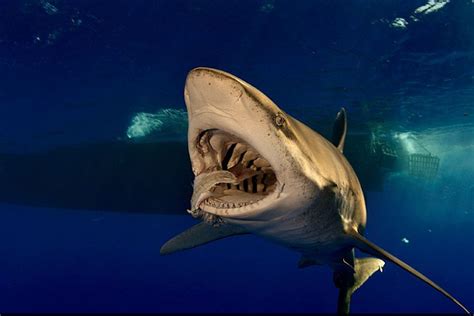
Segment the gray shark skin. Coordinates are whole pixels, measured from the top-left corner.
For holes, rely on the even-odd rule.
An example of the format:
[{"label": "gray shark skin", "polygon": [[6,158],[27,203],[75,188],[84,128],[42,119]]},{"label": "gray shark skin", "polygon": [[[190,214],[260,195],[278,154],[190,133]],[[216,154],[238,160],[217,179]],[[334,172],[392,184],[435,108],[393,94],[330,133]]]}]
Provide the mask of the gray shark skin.
[{"label": "gray shark skin", "polygon": [[[366,208],[363,192],[357,176],[342,153],[348,125],[344,108],[337,115],[332,143],[305,125],[284,112],[264,94],[246,82],[226,72],[209,68],[195,68],[187,75],[184,94],[189,118],[188,148],[195,180],[192,205],[188,212],[203,221],[168,241],[161,249],[161,254],[168,254],[231,236],[252,233],[301,253],[302,257],[298,265],[301,269],[315,264],[328,265],[333,269],[335,286],[339,289],[338,313],[349,314],[351,295],[374,273],[382,269],[385,260],[391,261],[431,286],[446,296],[468,313],[467,308],[428,278],[397,258],[363,237],[366,221]],[[375,257],[355,258],[354,252],[356,248]],[[227,175],[230,171],[235,177],[220,179],[219,174]]]}]

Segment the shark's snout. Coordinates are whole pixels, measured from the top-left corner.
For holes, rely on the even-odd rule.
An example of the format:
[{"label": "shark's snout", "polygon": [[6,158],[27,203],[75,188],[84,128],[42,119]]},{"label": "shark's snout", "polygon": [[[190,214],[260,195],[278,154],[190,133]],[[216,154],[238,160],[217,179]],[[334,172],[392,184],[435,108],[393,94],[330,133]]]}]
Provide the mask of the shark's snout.
[{"label": "shark's snout", "polygon": [[211,111],[214,115],[220,115],[225,118],[231,118],[233,114],[240,113],[244,107],[238,107],[238,102],[244,92],[243,82],[231,75],[222,71],[206,68],[196,68],[189,73],[186,80],[185,89],[185,99],[189,116],[192,117]]}]

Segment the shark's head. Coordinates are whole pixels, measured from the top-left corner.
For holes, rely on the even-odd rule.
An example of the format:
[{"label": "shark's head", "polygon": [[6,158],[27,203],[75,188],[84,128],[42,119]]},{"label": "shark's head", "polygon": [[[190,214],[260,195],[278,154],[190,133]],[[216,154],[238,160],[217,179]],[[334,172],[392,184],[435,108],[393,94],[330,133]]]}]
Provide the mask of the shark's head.
[{"label": "shark's head", "polygon": [[185,99],[189,118],[188,145],[193,171],[196,177],[220,170],[229,170],[238,180],[234,183],[216,183],[209,192],[202,192],[196,199],[199,205],[192,205],[208,214],[229,219],[255,219],[266,218],[270,209],[273,217],[278,216],[278,211],[290,208],[301,208],[312,199],[304,197],[313,184],[302,176],[300,166],[293,156],[295,140],[292,125],[294,121],[267,97],[251,85],[228,73],[210,68],[196,68],[188,74],[185,87]]}]

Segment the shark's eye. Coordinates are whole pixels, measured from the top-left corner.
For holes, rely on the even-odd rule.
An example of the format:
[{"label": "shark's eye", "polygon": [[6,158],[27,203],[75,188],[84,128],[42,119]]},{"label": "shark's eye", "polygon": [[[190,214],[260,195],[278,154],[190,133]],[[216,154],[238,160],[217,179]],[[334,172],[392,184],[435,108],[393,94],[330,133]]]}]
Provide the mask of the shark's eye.
[{"label": "shark's eye", "polygon": [[285,122],[285,120],[281,113],[278,113],[275,118],[275,124],[278,126],[283,126]]}]

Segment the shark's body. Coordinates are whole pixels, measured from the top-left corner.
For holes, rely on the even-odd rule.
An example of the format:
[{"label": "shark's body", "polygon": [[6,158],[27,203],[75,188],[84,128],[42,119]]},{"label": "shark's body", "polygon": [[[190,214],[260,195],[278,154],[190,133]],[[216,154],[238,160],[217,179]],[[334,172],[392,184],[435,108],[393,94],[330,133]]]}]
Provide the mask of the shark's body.
[{"label": "shark's body", "polygon": [[188,147],[195,176],[194,191],[190,213],[204,221],[170,240],[162,248],[161,252],[165,254],[198,246],[217,239],[240,234],[252,233],[297,251],[303,255],[299,266],[304,267],[316,264],[326,264],[333,268],[335,285],[340,289],[338,312],[348,313],[351,294],[374,273],[383,267],[384,262],[376,258],[355,259],[354,253],[355,248],[393,262],[437,289],[467,311],[458,301],[423,275],[387,252],[362,237],[366,223],[366,210],[362,188],[355,173],[343,154],[343,149],[347,126],[345,111],[341,110],[337,116],[332,143],[302,123],[285,113],[260,91],[238,78],[225,72],[208,68],[196,68],[189,73],[185,87],[185,99],[189,116]]}]

